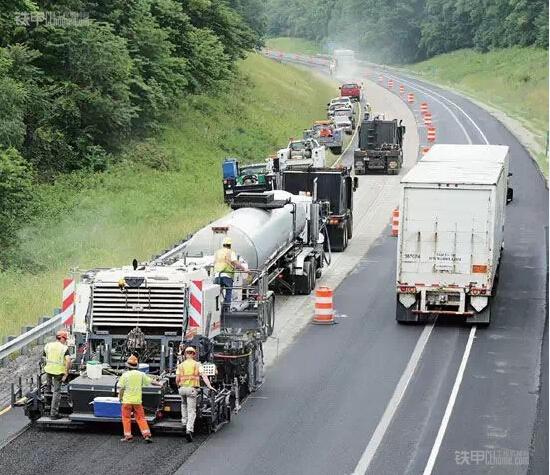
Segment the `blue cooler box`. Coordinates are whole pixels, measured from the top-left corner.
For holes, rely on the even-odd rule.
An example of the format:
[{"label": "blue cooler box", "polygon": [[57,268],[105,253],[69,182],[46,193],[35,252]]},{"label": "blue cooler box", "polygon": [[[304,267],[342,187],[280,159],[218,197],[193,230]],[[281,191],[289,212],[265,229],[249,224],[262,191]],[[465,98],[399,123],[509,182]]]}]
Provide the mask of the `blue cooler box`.
[{"label": "blue cooler box", "polygon": [[96,397],[93,401],[94,411],[94,415],[98,417],[121,418],[121,404],[118,398],[112,397]]}]

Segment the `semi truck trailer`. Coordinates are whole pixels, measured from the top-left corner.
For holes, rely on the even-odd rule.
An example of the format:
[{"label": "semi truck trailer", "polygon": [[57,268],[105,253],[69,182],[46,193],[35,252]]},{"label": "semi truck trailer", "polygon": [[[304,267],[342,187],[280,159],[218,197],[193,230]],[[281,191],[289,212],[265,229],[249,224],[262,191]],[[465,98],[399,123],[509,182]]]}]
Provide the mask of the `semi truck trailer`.
[{"label": "semi truck trailer", "polygon": [[502,251],[508,176],[508,147],[494,146],[449,145],[435,147],[402,178],[399,231],[397,247],[396,300],[396,318],[399,323],[416,322],[429,315],[444,315],[460,317],[473,324],[489,324],[491,316],[491,305],[497,286],[500,260]]}]

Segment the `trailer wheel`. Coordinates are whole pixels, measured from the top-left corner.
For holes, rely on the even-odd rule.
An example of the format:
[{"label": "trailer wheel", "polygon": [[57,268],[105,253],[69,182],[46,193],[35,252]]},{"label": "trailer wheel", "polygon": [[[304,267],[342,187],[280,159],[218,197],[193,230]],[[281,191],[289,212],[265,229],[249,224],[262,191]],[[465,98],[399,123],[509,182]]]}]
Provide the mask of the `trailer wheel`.
[{"label": "trailer wheel", "polygon": [[311,292],[311,263],[309,260],[305,260],[303,266],[303,275],[298,275],[294,276],[295,294],[300,295],[309,295]]},{"label": "trailer wheel", "polygon": [[399,298],[400,297],[396,296],[396,321],[400,324],[415,324],[419,322],[419,318],[418,314],[414,314],[410,308],[409,309],[399,302]]},{"label": "trailer wheel", "polygon": [[316,262],[314,259],[310,259],[311,266],[310,269],[310,288],[312,292],[315,289],[316,283]]}]

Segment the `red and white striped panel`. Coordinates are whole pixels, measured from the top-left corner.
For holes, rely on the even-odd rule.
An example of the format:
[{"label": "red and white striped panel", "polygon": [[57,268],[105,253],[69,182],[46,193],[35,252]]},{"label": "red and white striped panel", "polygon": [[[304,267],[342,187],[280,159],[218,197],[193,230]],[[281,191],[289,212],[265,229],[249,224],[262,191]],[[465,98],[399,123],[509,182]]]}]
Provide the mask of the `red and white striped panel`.
[{"label": "red and white striped panel", "polygon": [[399,88],[399,90],[400,94],[404,94],[405,90],[405,89],[404,85],[400,85]]},{"label": "red and white striped panel", "polygon": [[427,141],[432,143],[435,142],[436,138],[436,131],[435,127],[428,127],[427,130]]},{"label": "red and white striped panel", "polygon": [[408,93],[407,98],[408,103],[410,104],[414,103],[415,97],[414,93]]},{"label": "red and white striped panel", "polygon": [[423,120],[425,125],[432,125],[432,115],[430,112],[426,112],[423,116]]},{"label": "red and white striped panel", "polygon": [[394,82],[392,79],[389,79],[388,82],[388,88],[391,89],[393,88]]},{"label": "red and white striped panel", "polygon": [[76,285],[74,279],[64,279],[63,282],[62,307],[62,312],[66,314],[63,320],[63,324],[69,328],[73,323],[74,318],[75,300],[75,295]]},{"label": "red and white striped panel", "polygon": [[186,337],[191,337],[197,334],[202,325],[203,307],[203,281],[199,280],[193,280],[190,285],[189,304],[189,310],[188,314],[189,318]]}]

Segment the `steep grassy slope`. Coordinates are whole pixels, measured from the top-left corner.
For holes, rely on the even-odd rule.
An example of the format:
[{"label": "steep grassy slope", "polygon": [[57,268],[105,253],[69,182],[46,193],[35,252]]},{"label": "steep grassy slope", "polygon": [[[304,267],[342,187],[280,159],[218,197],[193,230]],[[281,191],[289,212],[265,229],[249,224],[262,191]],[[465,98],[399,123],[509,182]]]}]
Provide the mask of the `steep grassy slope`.
[{"label": "steep grassy slope", "polygon": [[172,171],[157,171],[130,161],[116,166],[109,173],[72,175],[59,180],[54,186],[43,186],[39,191],[42,203],[39,219],[24,231],[22,247],[34,272],[7,272],[0,275],[0,336],[17,333],[22,325],[35,323],[40,315],[50,314],[52,308],[61,305],[61,280],[73,268],[105,267],[129,263],[134,257],[144,260],[182,238],[226,211],[222,200],[221,163],[224,157],[231,156],[258,161],[285,144],[290,136],[297,135],[314,120],[324,116],[326,101],[335,94],[333,85],[306,72],[265,59],[257,55],[252,55],[240,65],[240,77],[231,81],[226,90],[215,97],[192,97],[175,113],[155,144],[149,147],[141,145],[129,153],[142,155],[144,161],[166,162]]},{"label": "steep grassy slope", "polygon": [[[459,90],[502,111],[521,122],[536,135],[539,143],[544,149],[548,127],[548,51],[534,48],[510,48],[481,54],[471,50],[462,50],[435,57],[427,61],[408,66],[407,69],[424,78]],[[540,167],[548,175],[548,159],[543,153],[537,157]]]}]

